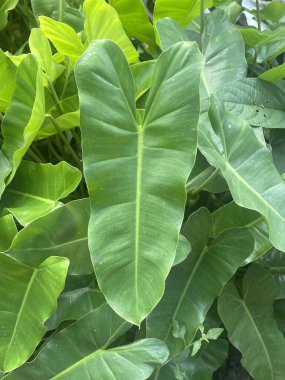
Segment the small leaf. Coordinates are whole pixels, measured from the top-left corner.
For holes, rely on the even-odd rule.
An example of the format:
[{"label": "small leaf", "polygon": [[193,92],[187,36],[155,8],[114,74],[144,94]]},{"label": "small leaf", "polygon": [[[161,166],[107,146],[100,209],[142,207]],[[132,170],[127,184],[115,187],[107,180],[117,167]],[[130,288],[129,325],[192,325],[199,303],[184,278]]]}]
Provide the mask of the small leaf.
[{"label": "small leaf", "polygon": [[200,349],[202,344],[201,341],[202,340],[198,340],[196,341],[195,341],[192,347],[191,357],[192,355],[192,357],[196,355]]},{"label": "small leaf", "polygon": [[205,338],[211,340],[217,340],[220,335],[221,335],[224,330],[223,328],[212,328],[206,333]]},{"label": "small leaf", "polygon": [[186,328],[184,324],[178,321],[174,320],[173,321],[173,325],[172,334],[175,338],[184,340],[185,335],[186,331]]}]

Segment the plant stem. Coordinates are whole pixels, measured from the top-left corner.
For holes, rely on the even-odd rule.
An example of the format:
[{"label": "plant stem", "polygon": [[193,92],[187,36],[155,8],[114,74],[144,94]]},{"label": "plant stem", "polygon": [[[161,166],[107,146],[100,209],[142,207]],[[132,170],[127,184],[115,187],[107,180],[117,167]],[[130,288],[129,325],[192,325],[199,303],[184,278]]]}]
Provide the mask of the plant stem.
[{"label": "plant stem", "polygon": [[53,117],[52,115],[47,114],[46,117],[49,117],[56,130],[61,138],[63,142],[70,154],[78,165],[79,168],[82,169],[82,163],[78,156],[71,146],[63,132],[57,122]]},{"label": "plant stem", "polygon": [[195,195],[197,194],[210,182],[219,174],[220,170],[219,168],[216,168],[212,174],[204,180],[202,184],[200,184],[197,188],[190,192],[191,195]]},{"label": "plant stem", "polygon": [[200,0],[200,35],[202,35],[204,29],[205,19],[205,7],[204,0]]},{"label": "plant stem", "polygon": [[52,82],[48,75],[46,77],[47,81],[53,98],[55,103],[55,105],[59,112],[62,114],[64,113],[62,107],[60,103],[60,100],[56,92]]},{"label": "plant stem", "polygon": [[257,20],[258,30],[261,31],[261,24],[260,11],[259,0],[256,0],[256,4]]}]

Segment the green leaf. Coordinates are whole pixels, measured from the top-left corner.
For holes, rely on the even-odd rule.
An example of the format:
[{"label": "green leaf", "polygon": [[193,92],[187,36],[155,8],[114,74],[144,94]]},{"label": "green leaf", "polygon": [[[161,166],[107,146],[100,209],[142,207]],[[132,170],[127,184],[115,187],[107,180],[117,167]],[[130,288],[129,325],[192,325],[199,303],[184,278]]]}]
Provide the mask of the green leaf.
[{"label": "green leaf", "polygon": [[278,23],[281,18],[285,15],[285,4],[280,2],[270,2],[269,4],[268,2],[264,8],[260,10],[260,15],[263,20],[270,21],[274,23]]},{"label": "green leaf", "polygon": [[222,328],[211,328],[206,334],[205,338],[211,340],[217,340],[219,336],[223,333],[224,329]]},{"label": "green leaf", "polygon": [[37,64],[36,59],[33,55],[28,54],[23,60],[18,68],[16,76],[16,84],[14,93],[10,105],[5,113],[2,125],[2,131],[4,138],[2,149],[12,168],[12,171],[7,181],[9,183],[13,177],[22,159],[35,137],[40,128],[45,116],[45,106],[43,80],[43,75]]},{"label": "green leaf", "polygon": [[270,152],[264,145],[257,140],[253,131],[247,122],[237,118],[233,115],[226,112],[222,104],[217,98],[213,98],[209,113],[212,127],[209,122],[204,121],[203,126],[199,132],[199,148],[213,166],[220,168],[229,186],[233,199],[239,205],[257,211],[266,218],[269,225],[269,237],[272,244],[281,250],[285,250],[285,211],[284,207],[285,197],[285,186],[284,182],[274,166]]},{"label": "green leaf", "polygon": [[19,0],[2,0],[0,7],[0,30],[5,28],[5,27],[7,24],[7,20],[9,11],[14,9],[17,5]]},{"label": "green leaf", "polygon": [[[212,225],[211,215],[207,209],[203,208],[190,216],[182,231],[191,244],[192,250],[186,260],[172,269],[167,279],[164,295],[159,303],[147,318],[147,337],[154,337],[166,342],[170,352],[169,360],[178,355],[186,348],[190,346],[200,325],[204,322],[206,314],[215,299],[219,294],[222,288],[250,253],[252,249],[253,240],[247,229],[233,229],[222,232],[216,239],[209,239]],[[173,324],[175,320],[185,325],[186,329],[184,340],[175,338],[172,333]]]},{"label": "green leaf", "polygon": [[43,336],[46,330],[43,324],[53,312],[56,306],[56,299],[63,288],[68,266],[68,259],[56,257],[51,257],[37,267],[33,268],[21,264],[9,257],[2,254],[0,257],[0,291],[1,295],[0,300],[0,316],[2,329],[0,335],[0,368],[5,372],[10,371],[18,367],[29,358],[32,353]]},{"label": "green leaf", "polygon": [[229,338],[232,344],[240,350],[243,356],[241,361],[243,366],[255,380],[261,380],[268,379],[281,380],[285,378],[285,368],[284,364],[285,346],[285,340],[282,334],[278,329],[276,322],[273,317],[273,304],[275,297],[275,287],[273,279],[269,272],[256,265],[251,265],[243,278],[242,294],[241,296],[232,282],[225,286],[220,296],[218,307],[219,313],[228,332]]},{"label": "green leaf", "polygon": [[90,378],[91,375],[93,379],[128,380],[143,380],[148,378],[156,365],[161,364],[167,359],[167,349],[163,343],[155,339],[146,339],[124,346],[111,348],[107,349],[112,343],[117,338],[129,329],[131,325],[122,319],[112,311],[108,305],[105,304],[94,311],[89,313],[73,325],[62,331],[49,341],[37,357],[32,363],[28,363],[18,370],[13,372],[6,377],[8,380],[19,379],[23,380],[50,379],[67,379]]},{"label": "green leaf", "polygon": [[259,257],[266,253],[272,246],[269,240],[268,235],[268,227],[264,219],[260,214],[255,211],[243,208],[239,206],[236,203],[232,202],[218,209],[212,214],[213,218],[213,227],[212,232],[213,236],[216,236],[223,231],[231,228],[240,227],[247,227],[253,236],[254,240],[254,248],[250,256],[246,259],[245,264],[255,260]]},{"label": "green leaf", "polygon": [[244,42],[247,46],[255,48],[266,45],[273,45],[273,44],[278,42],[280,44],[285,38],[285,27],[281,26],[273,30],[266,29],[265,31],[260,31],[254,28],[241,28],[239,29],[243,38]]},{"label": "green leaf", "polygon": [[[194,163],[196,151],[196,131],[199,114],[199,81],[203,58],[194,43],[180,43],[165,51],[158,59],[153,77],[151,89],[147,99],[143,120],[136,119],[134,84],[128,64],[119,47],[109,40],[94,42],[80,60],[76,68],[76,75],[81,105],[81,125],[83,149],[84,170],[91,201],[91,217],[89,232],[91,255],[99,285],[110,304],[119,315],[136,324],[140,323],[160,299],[163,293],[165,279],[173,263],[185,204],[185,183]],[[186,83],[185,76],[189,78]]]},{"label": "green leaf", "polygon": [[284,118],[285,114],[284,108],[285,106],[284,95],[283,91],[276,86],[259,79],[248,78],[229,83],[223,86],[218,93],[219,98],[225,102],[225,106],[228,111],[245,120],[252,125],[268,128],[285,128]]},{"label": "green leaf", "polygon": [[[189,2],[188,0],[180,0],[179,2],[172,0],[156,0],[155,4],[154,13],[154,22],[161,18],[170,17],[183,27],[185,27],[200,14],[200,0],[193,0]],[[205,7],[207,8],[212,6],[212,0],[205,0]]]},{"label": "green leaf", "polygon": [[192,355],[192,357],[196,355],[200,349],[202,345],[202,344],[201,340],[196,340],[198,341],[195,341],[192,347],[191,357]]},{"label": "green leaf", "polygon": [[156,371],[156,376],[150,378],[154,380],[184,380],[188,379],[195,380],[212,380],[214,371],[220,366],[227,357],[228,345],[227,341],[223,340],[219,340],[208,343],[203,343],[200,351],[194,356],[189,355],[189,349],[183,352],[182,354],[165,365],[161,369],[158,373]]},{"label": "green leaf", "polygon": [[39,19],[40,23],[40,27],[44,34],[53,44],[57,50],[68,57],[74,66],[78,59],[83,53],[86,50],[81,40],[74,29],[70,26],[64,23],[57,21],[45,16],[40,16]]},{"label": "green leaf", "polygon": [[38,61],[44,70],[46,75],[47,75],[53,83],[56,79],[60,76],[64,70],[64,66],[57,63],[53,58],[51,49],[49,43],[42,30],[34,28],[31,32],[29,39],[29,44],[31,52],[36,56]]},{"label": "green leaf", "polygon": [[190,252],[191,250],[191,245],[187,239],[182,235],[179,235],[178,243],[176,249],[176,254],[175,259],[173,265],[174,266],[181,263],[183,261],[184,261]]},{"label": "green leaf", "polygon": [[220,9],[217,9],[213,12],[211,12],[206,21],[204,31],[202,35],[202,52],[205,57],[205,61],[204,74],[210,91],[212,92],[217,91],[220,87],[226,83],[246,77],[247,67],[245,56],[244,44],[239,31],[236,26],[232,24],[225,12]]},{"label": "green leaf", "polygon": [[0,112],[5,112],[10,102],[14,89],[15,85],[16,71],[16,67],[8,56],[0,49],[0,80],[1,84],[0,91]]},{"label": "green leaf", "polygon": [[33,221],[18,233],[6,254],[27,265],[36,266],[50,256],[62,256],[67,257],[70,261],[69,273],[78,274],[84,274],[93,273],[87,241],[87,231],[90,212],[90,208],[89,199],[80,199],[64,205],[44,216]]},{"label": "green leaf", "polygon": [[5,179],[11,171],[11,166],[9,162],[2,152],[1,150],[0,153],[0,198],[5,189]]},{"label": "green leaf", "polygon": [[271,147],[274,164],[281,175],[285,173],[285,163],[284,159],[285,149],[285,130],[283,129],[271,129],[270,132],[270,138],[269,143]]},{"label": "green leaf", "polygon": [[131,2],[127,0],[110,0],[109,2],[112,7],[116,10],[118,14],[122,24],[126,32],[129,37],[134,37],[143,42],[146,43],[146,47],[152,50],[156,51],[155,33],[152,25],[148,18],[144,4],[142,0],[134,0]]},{"label": "green leaf", "polygon": [[171,18],[167,17],[165,18],[161,18],[156,22],[155,27],[156,28],[159,40],[159,43],[163,50],[164,50],[173,45],[176,43],[184,41],[189,41],[190,39],[187,34],[185,30],[174,20]]},{"label": "green leaf", "polygon": [[60,205],[59,200],[65,198],[76,189],[81,179],[81,172],[76,168],[63,161],[55,165],[50,163],[44,164],[39,164],[29,161],[22,161],[22,162],[13,180],[6,189],[0,202],[0,210],[6,209],[13,214],[20,224],[25,225],[42,216],[48,213]]},{"label": "green leaf", "polygon": [[115,42],[122,50],[130,63],[135,63],[138,59],[138,54],[125,32],[118,15],[114,8],[103,0],[85,0],[84,4],[85,22],[84,26],[87,38],[90,42],[97,39],[109,39]]},{"label": "green leaf", "polygon": [[135,94],[136,100],[138,99],[150,89],[153,73],[155,66],[155,61],[143,61],[145,62],[141,62],[131,65],[131,71],[133,76],[135,88]]},{"label": "green leaf", "polygon": [[276,288],[276,299],[280,299],[285,298],[285,253],[278,250],[274,248],[273,248],[263,256],[260,258],[259,263],[260,263],[269,269],[274,279]]},{"label": "green leaf", "polygon": [[285,64],[282,64],[278,66],[270,69],[259,75],[259,79],[266,80],[264,81],[271,82],[275,82],[285,77]]},{"label": "green leaf", "polygon": [[0,218],[0,251],[2,252],[6,250],[10,247],[11,244],[13,239],[17,233],[17,228],[13,218],[12,215],[7,215]]}]

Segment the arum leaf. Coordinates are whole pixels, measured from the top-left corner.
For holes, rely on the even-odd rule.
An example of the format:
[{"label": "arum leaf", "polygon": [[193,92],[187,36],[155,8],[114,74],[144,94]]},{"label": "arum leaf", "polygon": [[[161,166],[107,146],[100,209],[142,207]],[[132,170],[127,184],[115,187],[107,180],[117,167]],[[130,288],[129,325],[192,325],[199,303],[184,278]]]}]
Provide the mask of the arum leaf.
[{"label": "arum leaf", "polygon": [[[0,316],[2,329],[0,335],[0,368],[5,372],[10,371],[18,367],[29,358],[32,353],[43,336],[46,330],[43,324],[49,317],[56,307],[56,299],[63,288],[68,266],[68,260],[64,258],[54,257],[50,257],[37,267],[33,268],[21,264],[9,257],[2,254],[0,257],[0,270],[1,274],[0,279]],[[10,290],[7,296],[7,289]]]},{"label": "arum leaf", "polygon": [[225,102],[225,106],[227,110],[247,121],[252,125],[269,128],[285,128],[284,118],[285,114],[284,107],[285,107],[284,94],[277,86],[258,79],[250,78],[240,80],[230,83],[222,87],[218,94],[219,98]]},{"label": "arum leaf", "polygon": [[[272,244],[281,250],[285,250],[285,241],[283,237],[285,232],[285,210],[283,206],[285,201],[285,186],[284,182],[274,166],[270,152],[263,144],[258,141],[249,125],[244,121],[226,112],[216,97],[212,102],[209,113],[212,126],[206,122],[200,130],[199,141],[200,149],[212,165],[220,168],[228,184],[234,200],[238,205],[257,211],[266,218],[269,225],[269,237]],[[247,140],[247,144],[243,143]]]},{"label": "arum leaf", "polygon": [[0,153],[0,198],[5,188],[5,179],[11,171],[11,167],[9,162],[2,152],[1,150]]},{"label": "arum leaf", "polygon": [[174,20],[168,17],[164,18],[160,18],[156,23],[155,26],[158,34],[159,42],[159,43],[163,50],[164,50],[173,45],[176,43],[184,41],[189,41],[190,39],[187,34],[185,30]]},{"label": "arum leaf", "polygon": [[8,13],[9,11],[14,9],[17,5],[19,0],[4,0],[0,6],[0,30],[4,28],[7,24]]},{"label": "arum leaf", "polygon": [[135,94],[136,100],[140,98],[150,87],[154,69],[155,67],[155,61],[143,61],[145,62],[140,62],[136,64],[131,65],[131,69],[134,80],[135,88]]},{"label": "arum leaf", "polygon": [[64,198],[76,189],[81,179],[81,172],[74,167],[63,161],[56,165],[49,164],[39,164],[28,161],[22,161],[14,179],[6,189],[0,202],[0,209],[4,208],[11,212],[23,226],[42,216],[50,212],[59,205],[59,200]]},{"label": "arum leaf", "polygon": [[[89,313],[80,320],[58,334],[48,342],[35,360],[31,363],[26,364],[18,370],[13,372],[6,377],[8,380],[17,379],[25,380],[42,379],[42,380],[88,378],[118,380],[143,380],[148,378],[151,374],[155,365],[162,364],[167,358],[167,349],[163,343],[155,339],[146,339],[124,346],[107,349],[113,341],[125,332],[131,327],[130,324],[122,319],[113,312],[106,303],[94,311]],[[49,365],[45,365],[48,361]],[[69,347],[67,352],[66,347]]]},{"label": "arum leaf", "polygon": [[285,150],[285,130],[283,129],[273,129],[271,130],[270,131],[270,138],[269,143],[271,147],[274,164],[281,175],[285,173],[285,162],[284,158]]},{"label": "arum leaf", "polygon": [[[92,44],[80,60],[76,69],[76,76],[79,89],[84,170],[91,201],[91,216],[89,232],[91,255],[99,285],[109,303],[117,313],[135,324],[139,324],[155,305],[163,294],[164,282],[174,260],[179,231],[182,222],[185,202],[185,183],[194,162],[196,151],[196,131],[199,114],[199,82],[202,58],[194,43],[180,43],[163,52],[157,62],[144,114],[143,120],[136,119],[134,84],[128,64],[120,48],[111,41],[103,40]],[[185,76],[191,78],[185,84]]]},{"label": "arum leaf", "polygon": [[50,256],[66,256],[70,261],[69,272],[75,274],[87,274],[93,272],[87,241],[87,232],[90,210],[89,199],[80,199],[64,205],[44,216],[32,222],[18,233],[9,249],[6,253],[19,261],[31,266],[35,266]]},{"label": "arum leaf", "polygon": [[273,30],[268,30],[262,31],[262,32],[254,28],[241,28],[239,29],[246,45],[255,48],[259,47],[263,45],[273,45],[273,44],[278,42],[280,44],[285,38],[285,28],[281,26]]},{"label": "arum leaf", "polygon": [[269,268],[274,280],[276,288],[276,299],[280,299],[285,298],[285,253],[277,250],[273,248],[263,256],[260,258],[259,262],[266,267]]},{"label": "arum leaf", "polygon": [[285,368],[284,364],[285,346],[285,340],[282,334],[279,330],[273,316],[273,304],[275,297],[275,286],[272,276],[268,272],[257,265],[251,265],[243,279],[242,295],[241,296],[232,282],[225,286],[220,296],[218,307],[219,313],[228,332],[229,338],[232,344],[240,350],[243,356],[241,362],[244,367],[255,380],[274,379],[281,379],[285,378]]},{"label": "arum leaf", "polygon": [[191,245],[187,239],[182,235],[179,235],[178,244],[177,243],[176,254],[175,259],[173,265],[174,266],[181,263],[183,261],[184,261],[190,252],[191,250]]},{"label": "arum leaf", "polygon": [[122,24],[126,32],[129,37],[136,37],[138,40],[146,43],[148,47],[152,48],[155,52],[156,46],[154,28],[149,20],[142,0],[133,0],[131,3],[127,0],[110,0],[110,5],[116,10],[118,14]]},{"label": "arum leaf", "polygon": [[0,49],[0,80],[1,84],[0,91],[0,112],[5,112],[10,102],[13,92],[15,85],[16,67],[7,55]]},{"label": "arum leaf", "polygon": [[138,59],[138,54],[125,32],[117,13],[105,0],[85,0],[84,5],[84,12],[86,17],[84,26],[87,38],[88,38],[89,42],[96,39],[109,39],[115,42],[123,51],[129,62],[134,64]]},{"label": "arum leaf", "polygon": [[202,35],[202,52],[205,57],[205,65],[204,72],[210,91],[214,92],[220,88],[223,84],[246,77],[247,67],[245,57],[244,44],[239,31],[236,26],[232,24],[225,12],[220,9],[217,9],[213,12],[211,12],[206,21],[204,31]]},{"label": "arum leaf", "polygon": [[270,82],[275,82],[285,77],[285,64],[282,64],[278,66],[268,70],[263,73],[259,75],[259,79],[261,79]]},{"label": "arum leaf", "polygon": [[28,54],[24,59],[18,68],[16,76],[16,84],[14,93],[10,104],[4,116],[2,124],[2,130],[4,138],[2,149],[12,168],[12,171],[7,182],[9,183],[14,175],[22,159],[40,128],[45,116],[45,106],[43,80],[43,75],[33,55]]},{"label": "arum leaf", "polygon": [[245,263],[247,264],[252,261],[256,260],[259,257],[266,253],[272,246],[269,240],[268,235],[268,227],[264,219],[260,214],[255,211],[243,208],[239,206],[233,202],[232,202],[218,209],[212,214],[213,218],[213,228],[212,233],[215,237],[221,232],[228,229],[236,227],[247,227],[253,236],[254,238],[254,248],[250,256],[246,259]]},{"label": "arum leaf", "polygon": [[[179,23],[183,27],[185,27],[200,14],[200,0],[193,0],[190,2],[186,0],[181,0],[177,3],[172,0],[158,0],[155,2],[154,15],[154,22],[161,18],[170,17]],[[205,0],[205,8],[212,7],[212,0]]]},{"label": "arum leaf", "polygon": [[64,23],[57,21],[45,16],[39,16],[40,25],[41,29],[45,35],[53,44],[58,51],[70,58],[71,63],[74,65],[78,59],[84,52],[85,48],[79,37],[74,29],[70,26]]},{"label": "arum leaf", "polygon": [[32,29],[29,39],[29,44],[31,52],[37,57],[38,61],[42,66],[46,74],[52,82],[60,76],[64,70],[64,66],[61,65],[55,62],[53,58],[51,49],[49,43],[42,30],[34,28],[36,29]]},{"label": "arum leaf", "polygon": [[[207,209],[201,209],[190,216],[182,232],[191,243],[192,249],[186,260],[172,269],[167,279],[165,292],[160,302],[147,318],[147,337],[154,337],[166,342],[170,352],[169,360],[178,355],[186,348],[190,346],[200,325],[204,322],[206,314],[214,300],[219,294],[222,288],[235,272],[251,251],[253,243],[252,237],[246,229],[233,229],[222,232],[215,240],[209,240],[211,228],[211,215]],[[186,329],[184,340],[176,338],[171,334],[175,320],[185,325]],[[235,244],[239,240],[239,245]],[[208,273],[212,275],[204,275]]]},{"label": "arum leaf", "polygon": [[12,215],[7,215],[0,218],[0,251],[2,252],[6,250],[10,247],[11,244],[13,239],[17,233],[18,232],[13,218]]}]

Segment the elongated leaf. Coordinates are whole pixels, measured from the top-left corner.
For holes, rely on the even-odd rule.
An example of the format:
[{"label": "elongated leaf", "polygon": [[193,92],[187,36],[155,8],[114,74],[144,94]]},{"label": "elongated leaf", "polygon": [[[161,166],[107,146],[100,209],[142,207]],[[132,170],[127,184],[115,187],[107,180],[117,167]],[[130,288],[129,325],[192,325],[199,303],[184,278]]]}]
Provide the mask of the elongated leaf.
[{"label": "elongated leaf", "polygon": [[81,172],[67,163],[63,161],[56,165],[49,164],[39,164],[23,160],[12,182],[6,189],[0,202],[0,209],[4,208],[11,212],[23,226],[42,216],[50,212],[59,205],[59,200],[64,198],[69,194],[76,189],[81,179]]},{"label": "elongated leaf", "polygon": [[63,288],[69,261],[65,258],[51,257],[37,267],[33,268],[21,264],[9,257],[2,254],[0,257],[0,291],[1,295],[0,300],[0,316],[2,329],[0,335],[0,368],[5,372],[10,371],[18,367],[27,360],[43,336],[46,330],[43,324],[48,318],[56,307],[56,299]]},{"label": "elongated leaf", "polygon": [[285,106],[284,93],[276,86],[259,79],[247,78],[235,82],[229,83],[222,87],[218,94],[219,98],[225,102],[225,106],[227,110],[248,121],[251,125],[269,128],[285,128],[284,118],[285,114],[284,110]]},{"label": "elongated leaf", "polygon": [[45,16],[39,16],[40,25],[41,29],[47,38],[51,41],[58,51],[70,58],[70,60],[74,65],[78,59],[84,52],[85,48],[81,40],[74,29],[70,26],[64,23],[57,21]]},{"label": "elongated leaf", "polygon": [[117,12],[124,28],[126,32],[129,37],[136,37],[139,41],[146,42],[147,46],[155,50],[155,35],[153,27],[149,20],[142,0],[133,0],[131,3],[127,0],[110,0],[110,4]]},{"label": "elongated leaf", "polygon": [[199,132],[199,145],[201,150],[208,160],[212,165],[220,168],[227,182],[234,200],[238,205],[255,210],[265,217],[269,224],[269,237],[272,244],[281,250],[285,250],[285,211],[284,207],[285,197],[285,185],[281,177],[274,166],[270,152],[263,144],[258,141],[249,125],[244,121],[239,119],[225,111],[221,103],[216,98],[213,99],[209,114],[212,126],[209,123],[205,122]]},{"label": "elongated leaf", "polygon": [[11,171],[11,166],[9,162],[2,152],[1,150],[0,153],[0,198],[5,188],[5,179]]},{"label": "elongated leaf", "polygon": [[114,8],[113,8],[107,3],[103,0],[85,0],[84,5],[84,12],[86,17],[84,26],[87,38],[88,38],[89,42],[96,39],[109,39],[115,42],[123,51],[127,58],[130,63],[135,63],[138,59],[138,54],[125,32],[122,25],[118,15]]},{"label": "elongated leaf", "polygon": [[4,28],[7,24],[7,22],[8,12],[13,9],[17,6],[19,0],[3,0],[0,5],[0,30]]},{"label": "elongated leaf", "polygon": [[155,26],[158,34],[159,42],[159,43],[163,50],[164,50],[178,42],[190,40],[186,32],[176,21],[169,17],[165,17],[167,18],[161,18],[156,22]]},{"label": "elongated leaf", "polygon": [[11,244],[13,239],[17,233],[17,228],[13,218],[12,215],[7,215],[0,218],[0,251],[2,252],[6,250],[10,247]]},{"label": "elongated leaf", "polygon": [[46,74],[52,82],[60,76],[64,70],[64,66],[57,63],[53,58],[51,49],[49,43],[42,30],[34,28],[36,29],[32,29],[31,34],[29,40],[29,44],[31,52],[35,55],[42,66]]},{"label": "elongated leaf", "polygon": [[216,91],[224,84],[231,81],[243,78],[246,76],[247,68],[245,57],[244,44],[239,31],[236,26],[232,24],[225,12],[220,9],[217,9],[213,12],[211,12],[206,21],[204,31],[202,35],[202,51],[205,57],[205,66],[204,71],[207,82],[207,85],[211,91]]},{"label": "elongated leaf", "polygon": [[268,70],[261,74],[259,76],[260,79],[270,82],[275,82],[285,77],[285,64],[282,64],[278,66]]},{"label": "elongated leaf", "polygon": [[256,29],[252,28],[240,28],[240,31],[244,40],[245,44],[251,47],[257,48],[263,45],[271,45],[277,42],[280,44],[281,40],[285,40],[285,29],[282,25],[274,30],[270,30],[268,29],[262,32]]},{"label": "elongated leaf", "polygon": [[[154,22],[161,18],[170,17],[177,21],[182,27],[185,27],[200,14],[200,1],[198,0],[186,1],[188,0],[181,0],[178,2],[171,0],[158,0],[155,2],[154,17]],[[205,0],[205,7],[212,7],[212,0]]]},{"label": "elongated leaf", "polygon": [[67,204],[32,222],[18,233],[14,240],[10,248],[6,253],[19,261],[32,266],[37,265],[50,256],[66,256],[70,261],[69,272],[75,274],[87,274],[93,272],[87,241],[87,228],[90,215],[90,208],[89,199],[80,199]]},{"label": "elongated leaf", "polygon": [[12,172],[6,182],[10,181],[14,175],[22,159],[40,128],[45,116],[45,106],[43,82],[43,75],[37,64],[36,59],[33,55],[29,54],[24,59],[18,68],[16,76],[16,84],[14,93],[10,104],[4,116],[2,124],[2,130],[4,138],[2,149],[12,168]]},{"label": "elongated leaf", "polygon": [[285,173],[285,159],[284,161],[285,153],[285,130],[283,129],[273,129],[271,130],[270,131],[270,138],[269,142],[272,150],[272,154],[274,163],[277,169],[281,175]]},{"label": "elongated leaf", "polygon": [[[199,112],[199,101],[198,90],[202,58],[196,46],[191,43],[178,44],[161,55],[156,66],[143,120],[136,120],[134,85],[128,65],[120,49],[111,41],[102,41],[92,45],[81,59],[76,69],[81,105],[81,124],[83,140],[83,154],[85,173],[91,201],[91,219],[89,229],[91,255],[101,289],[113,308],[126,319],[138,324],[157,303],[163,292],[164,282],[174,259],[179,230],[182,220],[185,201],[185,182],[193,165],[196,149],[196,130]],[[185,75],[191,79],[183,86]],[[166,223],[165,214],[172,223]],[[197,63],[192,66],[192,59]]]},{"label": "elongated leaf", "polygon": [[[43,379],[41,380],[64,379],[91,378],[95,379],[126,380],[143,380],[148,378],[157,364],[162,364],[167,358],[167,349],[163,343],[155,339],[147,339],[139,341],[129,345],[107,349],[113,341],[129,329],[131,325],[122,319],[112,311],[108,305],[104,303],[101,307],[90,313],[74,324],[61,332],[48,342],[38,356],[32,363],[26,364],[23,367],[7,376],[8,380],[17,379],[26,380]],[[69,347],[68,351],[65,347]],[[45,365],[48,361],[49,365]]]},{"label": "elongated leaf", "polygon": [[213,227],[212,232],[213,236],[216,236],[223,231],[231,228],[240,227],[247,227],[253,236],[254,238],[254,248],[250,256],[246,259],[245,263],[247,264],[252,261],[256,260],[259,257],[266,253],[273,246],[269,240],[268,235],[268,227],[263,217],[258,213],[252,210],[242,208],[233,202],[232,202],[216,210],[213,214]]},{"label": "elongated leaf", "polygon": [[182,380],[186,379],[197,380],[212,380],[214,371],[220,366],[227,357],[228,345],[225,340],[220,340],[216,341],[212,341],[209,343],[205,343],[199,353],[192,357],[188,349],[179,356],[171,361],[166,365],[162,367],[158,375],[156,372],[151,379],[156,380],[175,380],[173,379]]},{"label": "elongated leaf", "polygon": [[[147,337],[154,337],[166,342],[170,352],[169,359],[178,355],[191,344],[199,326],[203,323],[207,312],[214,300],[219,294],[222,288],[250,253],[253,246],[253,240],[247,229],[233,229],[222,232],[216,239],[208,241],[212,226],[211,215],[207,209],[203,208],[190,216],[182,232],[190,242],[192,249],[186,260],[172,269],[167,279],[165,293],[158,305],[147,318]],[[176,338],[174,332],[175,321],[185,328],[184,337]],[[239,245],[235,244],[238,240]]]},{"label": "elongated leaf", "polygon": [[190,252],[191,250],[191,245],[187,239],[182,235],[180,235],[178,241],[178,242],[176,250],[176,254],[175,259],[173,265],[174,266],[181,263],[183,261],[184,261]]},{"label": "elongated leaf", "polygon": [[260,263],[270,270],[271,273],[274,279],[275,284],[276,288],[276,299],[281,299],[285,298],[285,253],[278,250],[274,248],[273,248],[263,256],[260,258],[259,263]]},{"label": "elongated leaf", "polygon": [[0,49],[0,80],[1,84],[0,91],[0,112],[5,112],[10,102],[13,92],[15,86],[16,68],[16,67],[8,56]]},{"label": "elongated leaf", "polygon": [[143,61],[145,62],[140,62],[136,64],[131,65],[131,69],[134,80],[136,99],[136,100],[140,98],[150,87],[155,66],[155,61]]},{"label": "elongated leaf", "polygon": [[285,378],[285,365],[284,361],[285,351],[285,340],[282,334],[278,329],[276,322],[273,317],[273,304],[275,297],[275,287],[273,279],[269,272],[256,265],[252,265],[248,270],[243,281],[242,294],[241,296],[232,282],[225,286],[219,299],[218,309],[219,313],[228,332],[231,343],[240,350],[243,356],[242,360],[242,364],[255,380],[262,380],[266,379],[281,380]]}]

